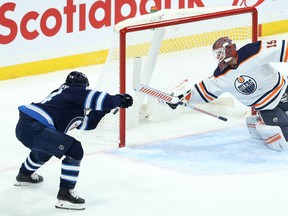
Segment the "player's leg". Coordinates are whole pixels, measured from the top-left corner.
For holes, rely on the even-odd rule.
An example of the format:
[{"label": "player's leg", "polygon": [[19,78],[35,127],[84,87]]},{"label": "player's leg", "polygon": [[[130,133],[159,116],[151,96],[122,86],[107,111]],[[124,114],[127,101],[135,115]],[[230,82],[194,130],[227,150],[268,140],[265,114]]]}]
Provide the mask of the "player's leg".
[{"label": "player's leg", "polygon": [[53,156],[44,152],[36,151],[32,150],[26,159],[22,164],[16,177],[16,182],[13,184],[16,186],[25,186],[31,184],[35,184],[43,182],[44,178],[40,175],[35,172]]},{"label": "player's leg", "polygon": [[274,108],[276,109],[270,110],[266,110],[260,111],[260,115],[265,124],[266,125],[275,126],[279,126],[281,129],[286,141],[288,140],[288,117],[285,111],[278,107]]},{"label": "player's leg", "polygon": [[16,137],[27,147],[32,150],[26,159],[22,164],[16,177],[16,181],[14,185],[17,186],[21,186],[25,185],[41,183],[43,181],[43,177],[34,172],[37,170],[47,161],[53,156],[42,151],[38,148],[34,149],[33,146],[35,146],[34,141],[34,137],[41,133],[45,126],[29,117],[20,114],[20,118],[17,124],[16,129]]},{"label": "player's leg", "polygon": [[270,148],[274,150],[280,151],[288,148],[287,139],[288,141],[288,117],[284,110],[277,106],[275,109],[271,110],[266,110],[260,111],[260,115],[265,125],[257,125],[257,130],[261,135],[264,140],[265,144]]},{"label": "player's leg", "polygon": [[58,201],[55,206],[57,208],[67,209],[71,209],[84,210],[85,208],[85,200],[76,195],[74,191],[75,186],[77,182],[78,177],[80,170],[80,164],[83,157],[83,149],[80,142],[76,140],[75,141],[71,146],[67,152],[65,153],[66,157],[62,160],[61,173],[60,181],[59,190],[57,195]]},{"label": "player's leg", "polygon": [[[59,191],[61,200],[69,203],[70,205],[66,208],[76,209],[84,209],[85,200],[75,195],[73,190],[76,184],[80,169],[80,163],[83,156],[83,150],[80,142],[74,138],[68,135],[53,129],[48,128],[36,121],[24,115],[24,118],[20,118],[18,123],[16,127],[16,136],[25,146],[29,148],[34,152],[43,152],[49,155],[52,155],[60,159],[65,155],[66,155],[65,159],[62,162],[62,171],[60,187]],[[43,164],[37,163],[37,159],[33,158],[34,169],[38,168]],[[63,191],[66,192],[67,197],[61,195]],[[58,205],[59,208],[64,208],[66,207],[62,205]]]},{"label": "player's leg", "polygon": [[[37,144],[36,146],[46,152],[60,159],[65,156],[62,162],[61,170],[60,183],[59,190],[57,195],[58,201],[55,207],[65,209],[75,209],[80,210],[85,209],[85,200],[76,195],[75,194],[74,189],[77,182],[78,177],[80,170],[80,164],[84,154],[83,149],[81,143],[74,138],[68,135],[58,131],[45,127],[40,136],[36,136],[34,139]],[[49,137],[45,139],[42,137]]]},{"label": "player's leg", "polygon": [[252,116],[247,116],[246,119],[246,124],[251,137],[255,139],[262,139],[261,135],[259,133],[256,129],[256,122],[257,124],[260,120],[260,116],[258,115],[250,115]]},{"label": "player's leg", "polygon": [[256,129],[261,135],[262,138],[266,146],[273,150],[280,151],[285,150],[283,149],[288,149],[288,147],[287,143],[279,126],[272,126],[261,124],[256,123]]},{"label": "player's leg", "polygon": [[277,151],[281,151],[286,148],[287,144],[282,132],[279,126],[273,126],[265,125],[260,116],[258,115],[251,115],[253,116],[249,116],[246,118],[246,122],[248,129],[248,130],[252,138],[256,139],[260,139],[264,141],[265,145],[270,148]]}]

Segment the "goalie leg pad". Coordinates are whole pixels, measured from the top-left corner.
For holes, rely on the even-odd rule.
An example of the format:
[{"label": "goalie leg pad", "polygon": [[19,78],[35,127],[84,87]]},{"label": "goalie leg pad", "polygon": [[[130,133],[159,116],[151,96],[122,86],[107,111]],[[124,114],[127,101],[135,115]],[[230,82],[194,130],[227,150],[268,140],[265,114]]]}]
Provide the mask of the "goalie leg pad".
[{"label": "goalie leg pad", "polygon": [[281,129],[284,136],[287,141],[288,139],[288,115],[287,115],[285,110],[284,110],[279,107],[277,107],[272,110],[266,110],[260,111],[260,114],[261,118],[266,125],[277,126],[279,126]]},{"label": "goalie leg pad", "polygon": [[288,145],[279,126],[270,126],[262,124],[258,122],[256,122],[256,129],[257,131],[261,136],[264,141],[265,145],[271,149],[277,151],[281,151],[287,149],[288,149]]},{"label": "goalie leg pad", "polygon": [[262,139],[261,135],[259,133],[256,129],[256,122],[260,121],[260,117],[257,115],[254,115],[246,117],[246,124],[251,137],[255,139]]}]

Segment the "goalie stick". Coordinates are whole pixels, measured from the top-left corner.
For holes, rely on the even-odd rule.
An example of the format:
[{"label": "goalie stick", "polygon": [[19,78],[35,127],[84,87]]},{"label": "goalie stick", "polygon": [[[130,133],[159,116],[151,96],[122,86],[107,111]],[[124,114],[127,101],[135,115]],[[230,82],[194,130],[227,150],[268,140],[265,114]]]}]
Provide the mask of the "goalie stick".
[{"label": "goalie stick", "polygon": [[218,119],[223,121],[227,121],[228,119],[222,116],[217,115],[201,109],[194,106],[188,103],[185,103],[181,101],[179,103],[179,99],[175,96],[169,94],[142,84],[140,82],[140,76],[142,60],[140,57],[138,57],[134,59],[133,72],[133,87],[135,91],[140,92],[148,96],[150,96],[161,100],[167,103],[172,103],[178,104],[191,109],[202,113]]},{"label": "goalie stick", "polygon": [[[141,84],[139,84],[137,88],[134,88],[134,90],[142,93],[148,96],[150,96],[161,100],[167,103],[174,103],[172,102],[178,103],[176,102],[180,100],[177,97],[170,95],[166,93]],[[183,106],[194,110],[210,116],[218,119],[223,121],[227,121],[228,119],[222,116],[217,115],[201,109],[187,103],[181,102],[181,100],[178,104]]]}]

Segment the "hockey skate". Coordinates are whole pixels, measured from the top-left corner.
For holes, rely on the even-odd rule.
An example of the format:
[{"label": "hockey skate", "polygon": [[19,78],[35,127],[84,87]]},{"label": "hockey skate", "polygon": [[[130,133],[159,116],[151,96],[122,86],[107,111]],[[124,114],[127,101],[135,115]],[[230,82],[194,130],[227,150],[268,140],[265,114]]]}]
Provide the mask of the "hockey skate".
[{"label": "hockey skate", "polygon": [[37,174],[38,173],[28,174],[19,172],[17,176],[16,177],[16,183],[15,181],[14,186],[27,186],[32,184],[36,184],[40,183],[44,181],[44,178],[42,176]]},{"label": "hockey skate", "polygon": [[57,208],[61,209],[80,210],[84,210],[85,208],[85,200],[76,195],[73,189],[61,188],[60,188],[57,196],[58,200],[58,201],[55,206]]}]

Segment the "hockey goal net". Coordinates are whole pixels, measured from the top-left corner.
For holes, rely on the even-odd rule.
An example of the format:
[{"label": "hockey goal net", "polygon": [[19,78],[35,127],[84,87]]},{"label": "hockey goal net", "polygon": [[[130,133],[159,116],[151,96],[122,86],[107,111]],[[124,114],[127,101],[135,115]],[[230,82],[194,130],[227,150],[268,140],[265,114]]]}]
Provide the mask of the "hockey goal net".
[{"label": "hockey goal net", "polygon": [[[97,84],[96,89],[102,91],[106,91],[112,94],[123,93],[130,93],[134,98],[134,105],[126,110],[122,109],[115,115],[111,114],[106,116],[100,124],[94,133],[94,139],[101,139],[101,143],[107,142],[113,145],[122,147],[125,146],[126,136],[126,128],[138,126],[142,120],[156,122],[178,117],[184,111],[180,109],[173,110],[166,106],[161,105],[153,98],[148,98],[141,95],[133,90],[132,81],[135,70],[134,59],[141,58],[142,62],[140,69],[141,71],[141,83],[160,90],[166,91],[176,86],[187,78],[191,84],[196,83],[207,77],[211,76],[217,64],[213,58],[211,47],[214,41],[220,37],[224,36],[228,36],[236,43],[238,48],[248,42],[257,41],[257,12],[255,8],[245,7],[222,7],[220,8],[172,9],[167,9],[129,19],[117,24],[114,28],[115,33],[111,47],[102,73]],[[236,101],[229,96],[218,99],[220,107],[219,111],[224,111],[226,115],[242,114],[246,112],[233,103]],[[213,106],[212,110],[217,113],[217,109]]]}]

